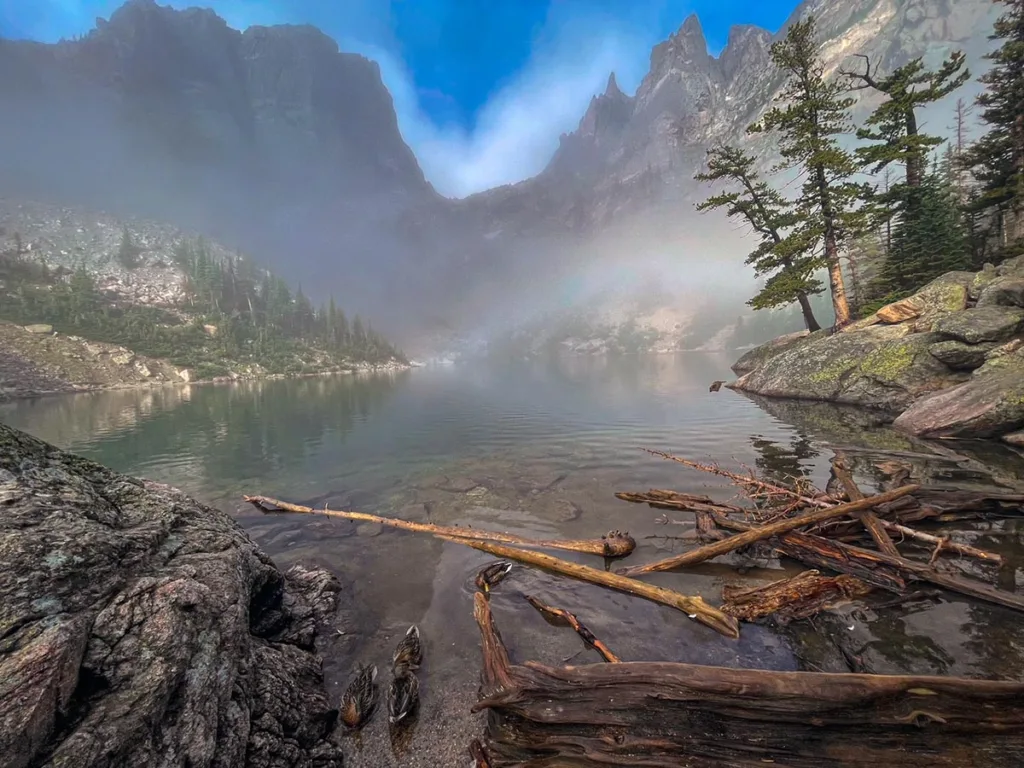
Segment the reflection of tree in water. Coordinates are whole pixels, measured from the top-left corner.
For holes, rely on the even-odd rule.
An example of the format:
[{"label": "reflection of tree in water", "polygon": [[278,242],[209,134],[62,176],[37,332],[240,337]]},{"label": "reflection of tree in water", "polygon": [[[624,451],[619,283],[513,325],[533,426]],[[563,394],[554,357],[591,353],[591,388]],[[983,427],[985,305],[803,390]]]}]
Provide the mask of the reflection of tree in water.
[{"label": "reflection of tree in water", "polygon": [[97,448],[95,458],[121,469],[132,471],[126,464],[138,456],[191,456],[200,465],[206,477],[265,477],[300,465],[328,435],[346,435],[357,421],[365,420],[395,389],[399,376],[333,376],[304,379],[246,383],[235,386],[206,386],[193,388],[191,400],[177,408],[157,412],[125,433],[103,441]]},{"label": "reflection of tree in water", "polygon": [[804,436],[797,435],[789,446],[784,446],[760,436],[751,436],[751,443],[758,455],[755,461],[756,467],[763,475],[781,483],[791,483],[794,479],[806,476],[809,468],[804,464],[820,454]]},{"label": "reflection of tree in water", "polygon": [[[994,678],[1024,679],[1024,616],[1008,609],[972,602],[967,609],[971,619],[960,628],[969,639],[964,646],[976,655],[976,664],[981,675]],[[992,533],[980,535],[971,543],[975,546],[997,552],[1003,557],[1003,563],[995,575],[997,588],[1012,592],[1017,589],[1017,571],[1024,567],[1024,520],[1007,520],[996,523]],[[990,579],[991,571],[986,569]]]},{"label": "reflection of tree in water", "polygon": [[884,615],[870,625],[870,632],[876,639],[871,641],[865,650],[869,649],[892,665],[891,670],[880,670],[891,673],[946,674],[956,661],[948,652],[929,636],[921,634],[909,627],[903,616],[895,615]]}]

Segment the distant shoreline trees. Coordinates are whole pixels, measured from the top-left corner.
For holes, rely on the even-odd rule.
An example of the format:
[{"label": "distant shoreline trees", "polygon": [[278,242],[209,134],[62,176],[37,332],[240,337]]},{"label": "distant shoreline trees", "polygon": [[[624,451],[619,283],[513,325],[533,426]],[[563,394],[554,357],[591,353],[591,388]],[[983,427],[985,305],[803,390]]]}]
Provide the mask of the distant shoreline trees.
[{"label": "distant shoreline trees", "polygon": [[[1010,7],[997,23],[992,38],[1004,41],[1001,48],[988,56],[995,66],[979,80],[989,87],[977,100],[989,133],[970,146],[964,125],[970,108],[958,101],[954,140],[943,154],[937,150],[947,139],[922,132],[917,110],[952,94],[970,78],[962,52],[953,53],[933,72],[918,58],[883,76],[865,56],[863,67],[839,70],[837,77],[825,78],[813,15],[790,26],[786,38],[771,45],[771,61],[787,78],[776,104],[748,132],[775,135],[783,160],[771,172],[796,171],[801,182],[799,193],[790,200],[758,176],[753,157],[732,146],[710,148],[705,168],[694,176],[697,181],[728,183],[728,189],[696,205],[699,212],[719,208],[749,225],[760,241],[747,260],[758,276],[769,276],[762,289],[748,304],[757,309],[799,303],[808,330],[818,327],[807,298],[824,289],[814,274],[826,269],[837,329],[851,321],[854,303],[861,312],[908,294],[948,270],[979,268],[983,260],[1001,261],[1024,250],[1024,0],[994,0]],[[886,98],[856,130],[850,118],[853,91],[872,89]],[[838,141],[845,133],[865,143],[848,152]],[[903,167],[903,178],[893,179],[888,170],[893,163]],[[874,184],[856,180],[862,175],[875,178]],[[857,295],[848,297],[847,276]]]}]

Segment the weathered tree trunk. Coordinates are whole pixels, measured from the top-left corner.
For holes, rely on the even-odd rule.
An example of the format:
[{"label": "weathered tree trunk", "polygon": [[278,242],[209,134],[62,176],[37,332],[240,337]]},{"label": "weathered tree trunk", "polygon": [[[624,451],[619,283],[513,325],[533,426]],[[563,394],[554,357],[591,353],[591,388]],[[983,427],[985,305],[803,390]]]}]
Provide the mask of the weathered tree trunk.
[{"label": "weathered tree trunk", "polygon": [[851,317],[840,260],[836,217],[833,208],[831,196],[824,168],[819,165],[815,170],[821,213],[824,224],[824,251],[829,273],[830,293],[835,315],[835,326],[840,329],[849,324]]},{"label": "weathered tree trunk", "polygon": [[983,768],[1024,765],[1024,683],[934,677],[778,672],[672,663],[635,662],[556,667],[530,662],[514,666],[497,630],[486,598],[477,592],[473,610],[481,633],[484,674],[482,696],[473,710],[488,710],[487,745],[492,766],[604,768],[608,766],[662,768],[752,768],[769,764],[781,768],[818,768],[837,765],[846,768]]}]

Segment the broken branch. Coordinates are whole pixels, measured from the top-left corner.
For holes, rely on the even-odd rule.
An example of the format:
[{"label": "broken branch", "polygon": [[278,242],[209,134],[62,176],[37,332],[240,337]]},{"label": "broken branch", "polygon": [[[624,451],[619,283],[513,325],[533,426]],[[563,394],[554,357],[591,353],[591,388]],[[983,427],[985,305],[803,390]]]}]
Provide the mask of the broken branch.
[{"label": "broken branch", "polygon": [[903,536],[936,546],[937,550],[944,550],[998,564],[1003,562],[1002,557],[998,554],[955,542],[946,537],[940,537],[918,531],[903,525],[886,521],[880,521],[886,529]]},{"label": "broken branch", "polygon": [[582,638],[585,643],[599,653],[606,662],[613,663],[621,663],[620,659],[582,623],[578,619],[573,613],[544,603],[536,597],[527,595],[525,599],[536,609],[543,614],[563,620]]},{"label": "broken branch", "polygon": [[708,604],[699,596],[693,597],[605,571],[570,562],[541,553],[465,538],[441,536],[441,538],[478,549],[498,557],[531,565],[572,578],[647,599],[660,604],[675,608],[726,636],[734,639],[739,637],[739,626],[737,620]]},{"label": "broken branch", "polygon": [[743,533],[709,544],[687,553],[646,564],[620,569],[618,573],[625,576],[634,576],[646,573],[671,570],[697,564],[732,551],[740,547],[806,526],[815,524],[854,513],[909,494],[918,489],[918,485],[910,485],[856,501],[810,512],[796,517],[781,519],[763,526],[753,527]]},{"label": "broken branch", "polygon": [[[900,553],[882,525],[880,520],[873,510],[868,509],[853,513],[853,517],[860,521],[868,531],[881,551],[893,556],[900,556]],[[862,500],[865,496],[856,485],[851,475],[840,458],[833,461],[832,467],[836,477],[843,486],[848,497],[851,502]]]},{"label": "broken branch", "polygon": [[627,533],[612,531],[598,540],[533,540],[509,534],[476,529],[419,523],[383,517],[367,513],[315,508],[294,504],[263,496],[243,496],[244,500],[265,512],[280,511],[295,513],[315,514],[374,523],[399,529],[445,537],[468,538],[515,544],[521,546],[563,550],[614,558],[625,557],[635,549],[635,540]]}]

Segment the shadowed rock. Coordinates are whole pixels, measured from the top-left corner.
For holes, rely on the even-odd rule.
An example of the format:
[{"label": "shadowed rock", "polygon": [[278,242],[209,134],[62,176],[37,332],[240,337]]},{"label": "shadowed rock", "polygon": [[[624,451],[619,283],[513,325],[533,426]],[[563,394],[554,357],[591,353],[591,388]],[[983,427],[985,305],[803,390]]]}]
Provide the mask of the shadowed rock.
[{"label": "shadowed rock", "polygon": [[5,567],[0,579],[0,751],[4,766],[254,766],[341,765],[341,752],[326,739],[337,717],[323,690],[321,663],[314,649],[316,626],[334,610],[340,585],[329,573],[295,567],[284,575],[226,514],[199,504],[173,488],[127,477],[0,425],[0,556]]}]

